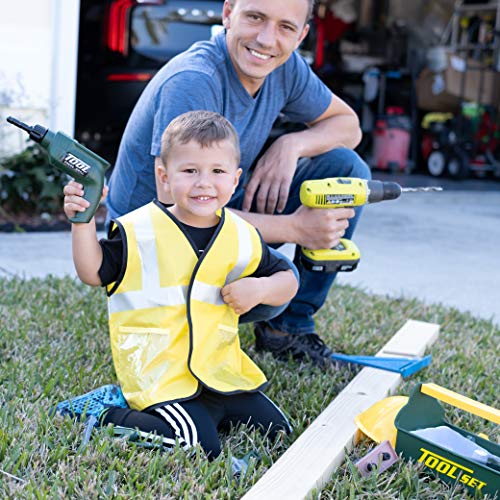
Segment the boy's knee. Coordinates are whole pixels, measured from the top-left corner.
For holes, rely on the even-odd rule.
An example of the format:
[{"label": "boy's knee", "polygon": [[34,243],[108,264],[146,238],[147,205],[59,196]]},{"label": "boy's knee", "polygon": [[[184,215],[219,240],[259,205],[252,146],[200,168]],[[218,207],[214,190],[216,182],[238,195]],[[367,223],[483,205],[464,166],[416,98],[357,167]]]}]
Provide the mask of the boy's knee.
[{"label": "boy's knee", "polygon": [[261,424],[257,426],[258,429],[262,434],[267,435],[271,442],[275,440],[279,434],[285,434],[287,435],[291,433],[293,429],[288,422],[284,421],[277,422],[272,422],[266,427]]},{"label": "boy's knee", "polygon": [[206,453],[207,457],[210,461],[213,460],[219,456],[222,450],[221,448],[220,439],[212,437],[211,439],[201,439],[200,444],[205,453]]}]

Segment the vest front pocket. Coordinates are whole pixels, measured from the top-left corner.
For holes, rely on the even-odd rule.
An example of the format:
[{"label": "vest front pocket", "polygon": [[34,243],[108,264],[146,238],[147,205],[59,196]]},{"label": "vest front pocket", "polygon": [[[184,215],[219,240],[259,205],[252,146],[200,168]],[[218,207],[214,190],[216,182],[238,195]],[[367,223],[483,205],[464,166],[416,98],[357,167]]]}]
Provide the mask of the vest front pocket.
[{"label": "vest front pocket", "polygon": [[156,383],[165,371],[168,357],[167,352],[171,344],[170,329],[162,328],[150,328],[126,326],[120,326],[118,330],[118,340],[117,344],[118,350],[118,370],[127,380],[127,384],[130,391],[135,391],[142,390]]},{"label": "vest front pocket", "polygon": [[222,348],[230,346],[238,339],[238,328],[228,325],[222,324],[218,324],[219,336],[219,343]]}]

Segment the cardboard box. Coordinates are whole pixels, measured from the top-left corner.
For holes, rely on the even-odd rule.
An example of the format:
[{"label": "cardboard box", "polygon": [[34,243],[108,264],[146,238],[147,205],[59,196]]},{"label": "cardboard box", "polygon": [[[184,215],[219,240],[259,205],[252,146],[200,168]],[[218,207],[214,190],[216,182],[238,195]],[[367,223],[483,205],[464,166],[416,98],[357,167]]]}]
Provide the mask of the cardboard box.
[{"label": "cardboard box", "polygon": [[[478,102],[489,105],[500,106],[500,73],[487,69],[481,71],[478,61],[466,60],[455,55],[448,55],[448,66],[443,72],[435,73],[426,68],[421,73],[416,82],[417,101],[419,108],[427,111],[454,112],[458,111],[462,100]],[[462,92],[462,83],[464,88]]]},{"label": "cardboard box", "polygon": [[500,77],[499,73],[484,67],[477,61],[465,59],[456,55],[451,54],[448,58],[448,66],[444,73],[446,85],[446,91],[453,96],[462,97],[462,85],[464,85],[463,96],[464,100],[478,102],[482,104],[498,106],[500,103]]},{"label": "cardboard box", "polygon": [[423,110],[441,112],[458,112],[460,108],[460,98],[447,92],[443,73],[435,73],[426,68],[420,74],[416,82],[416,90],[418,107]]}]

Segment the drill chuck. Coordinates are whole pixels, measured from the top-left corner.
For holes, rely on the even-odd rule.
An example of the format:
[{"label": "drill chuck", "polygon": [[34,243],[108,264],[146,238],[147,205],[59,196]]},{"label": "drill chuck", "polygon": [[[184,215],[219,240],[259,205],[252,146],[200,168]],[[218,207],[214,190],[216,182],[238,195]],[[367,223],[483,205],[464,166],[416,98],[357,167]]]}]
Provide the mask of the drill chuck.
[{"label": "drill chuck", "polygon": [[38,143],[41,143],[48,131],[48,129],[38,124],[32,127],[11,116],[7,117],[7,122],[8,122],[27,132],[28,132],[30,139]]},{"label": "drill chuck", "polygon": [[367,197],[367,203],[374,203],[382,201],[391,200],[397,199],[401,194],[402,190],[401,186],[395,182],[367,181],[368,196]]}]

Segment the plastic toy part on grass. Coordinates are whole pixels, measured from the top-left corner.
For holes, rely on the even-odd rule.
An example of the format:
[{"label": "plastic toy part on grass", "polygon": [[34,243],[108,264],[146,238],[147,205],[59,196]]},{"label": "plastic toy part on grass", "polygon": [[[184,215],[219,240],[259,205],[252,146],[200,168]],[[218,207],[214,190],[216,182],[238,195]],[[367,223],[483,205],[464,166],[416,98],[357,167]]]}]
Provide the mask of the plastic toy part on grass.
[{"label": "plastic toy part on grass", "polygon": [[89,417],[94,416],[96,423],[102,413],[106,408],[115,407],[128,408],[128,404],[124,397],[120,387],[116,385],[109,384],[98,388],[83,395],[72,398],[59,403],[52,411],[53,414],[66,415],[79,420],[84,416]]},{"label": "plastic toy part on grass", "polygon": [[408,377],[430,364],[432,358],[431,354],[422,358],[405,358],[370,356],[347,355],[338,353],[332,353],[331,357],[333,360],[356,364],[390,371],[399,373],[404,378]]},{"label": "plastic toy part on grass", "polygon": [[495,495],[500,492],[500,445],[451,424],[445,418],[445,413],[441,401],[494,423],[500,426],[500,410],[488,406],[434,384],[420,384],[413,389],[408,402],[400,411],[396,417],[395,424],[397,430],[396,451],[408,459],[411,458],[421,463],[441,479],[452,484],[458,483],[463,485],[474,495],[479,493]]},{"label": "plastic toy part on grass", "polygon": [[397,430],[394,423],[396,415],[398,414],[402,407],[406,405],[408,401],[408,397],[404,396],[391,396],[378,401],[369,408],[355,417],[355,423],[362,433],[377,443],[389,440],[393,448],[396,443],[396,438]]},{"label": "plastic toy part on grass", "polygon": [[399,459],[393,447],[390,442],[387,440],[384,441],[355,463],[355,464],[361,475],[365,477],[373,473],[381,473],[386,470]]}]

